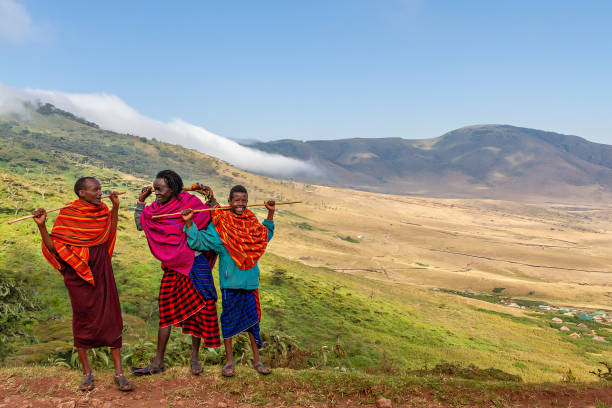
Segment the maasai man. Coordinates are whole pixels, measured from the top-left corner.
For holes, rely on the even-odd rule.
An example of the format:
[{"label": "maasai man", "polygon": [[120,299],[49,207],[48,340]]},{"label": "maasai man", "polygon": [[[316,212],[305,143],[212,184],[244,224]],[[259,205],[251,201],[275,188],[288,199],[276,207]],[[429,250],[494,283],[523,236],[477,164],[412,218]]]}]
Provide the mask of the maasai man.
[{"label": "maasai man", "polygon": [[115,369],[115,382],[121,391],[133,390],[122,372],[120,349],[122,345],[122,331],[123,327],[121,311],[111,260],[116,238],[119,203],[118,192],[111,192],[110,197],[113,206],[111,211],[101,200],[102,196],[100,182],[91,176],[78,179],[73,188],[79,198],[60,211],[49,235],[46,226],[46,211],[42,207],[32,213],[42,238],[42,252],[51,265],[63,274],[64,282],[69,294],[73,311],[73,330],[74,342],[84,373],[79,389],[86,391],[92,390],[94,386],[94,379],[87,355],[87,349],[106,346],[110,347]]},{"label": "maasai man", "polygon": [[221,324],[226,354],[226,363],[222,369],[222,376],[230,377],[234,376],[234,365],[232,349],[232,338],[244,331],[248,332],[253,353],[253,364],[256,372],[266,375],[272,371],[260,361],[258,350],[262,344],[259,332],[259,323],[261,316],[258,291],[260,271],[257,264],[274,232],[274,223],[275,201],[269,201],[265,203],[268,213],[267,219],[260,224],[253,212],[247,209],[248,197],[247,190],[238,184],[231,189],[228,202],[231,210],[214,210],[212,216],[212,222],[206,229],[202,229],[191,221],[197,215],[190,209],[183,211],[182,216],[185,223],[184,230],[190,247],[198,251],[213,250],[219,255],[219,271],[222,300]]},{"label": "maasai man", "polygon": [[[141,368],[132,367],[132,372],[136,375],[149,375],[164,371],[164,355],[172,326],[181,327],[183,333],[192,335],[192,350],[190,364],[190,370],[193,375],[198,375],[203,371],[198,357],[201,339],[204,339],[204,346],[210,348],[221,347],[216,304],[217,295],[211,271],[217,255],[213,252],[205,253],[197,252],[189,248],[183,230],[183,222],[180,215],[157,218],[153,218],[154,215],[180,212],[187,208],[205,209],[210,207],[195,196],[182,191],[183,185],[181,177],[175,171],[165,170],[158,173],[154,182],[156,201],[145,207],[145,201],[152,191],[151,187],[143,188],[134,214],[137,230],[144,230],[152,255],[161,261],[164,273],[161,282],[159,297],[159,315],[160,319],[156,357],[151,364]],[[193,220],[202,229],[210,222],[210,212],[200,212]],[[201,186],[200,192],[205,195],[207,191],[213,192],[209,187]]]}]

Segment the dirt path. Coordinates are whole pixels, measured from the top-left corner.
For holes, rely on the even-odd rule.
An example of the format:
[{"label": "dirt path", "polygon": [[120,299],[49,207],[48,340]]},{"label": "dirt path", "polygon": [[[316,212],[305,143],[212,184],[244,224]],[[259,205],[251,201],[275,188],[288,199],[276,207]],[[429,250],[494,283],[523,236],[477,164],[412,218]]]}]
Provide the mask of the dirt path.
[{"label": "dirt path", "polygon": [[[359,392],[353,395],[339,395],[307,386],[300,391],[272,387],[273,381],[262,381],[258,384],[265,392],[253,393],[251,381],[248,385],[239,378],[225,379],[213,373],[206,373],[199,378],[176,372],[166,377],[137,378],[133,382],[135,389],[132,393],[122,393],[116,390],[111,382],[111,373],[104,373],[98,376],[95,390],[85,393],[77,392],[78,375],[73,372],[63,377],[24,378],[18,375],[3,377],[0,382],[0,408],[18,407],[31,408],[45,407],[62,408],[103,408],[126,407],[142,408],[165,407],[212,407],[216,408],[265,406],[270,407],[351,407],[376,406],[375,402],[381,395],[369,395]],[[612,407],[612,385],[590,388],[553,386],[544,388],[526,386],[517,390],[500,389],[483,392],[477,389],[442,387],[405,390],[400,401],[392,401],[394,407],[538,407],[588,407],[601,408]]]}]

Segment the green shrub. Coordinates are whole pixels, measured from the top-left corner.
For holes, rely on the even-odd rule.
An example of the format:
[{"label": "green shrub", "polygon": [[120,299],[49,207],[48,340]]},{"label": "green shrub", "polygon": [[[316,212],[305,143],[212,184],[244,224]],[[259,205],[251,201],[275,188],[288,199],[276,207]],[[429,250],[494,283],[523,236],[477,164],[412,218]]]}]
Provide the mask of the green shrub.
[{"label": "green shrub", "polygon": [[[31,325],[33,321],[33,312],[39,309],[38,303],[34,300],[32,295],[22,288],[15,282],[5,280],[0,282],[0,360],[5,358],[10,352],[14,350],[15,337],[19,337],[31,338]],[[6,276],[6,272],[1,272],[0,275]]]}]

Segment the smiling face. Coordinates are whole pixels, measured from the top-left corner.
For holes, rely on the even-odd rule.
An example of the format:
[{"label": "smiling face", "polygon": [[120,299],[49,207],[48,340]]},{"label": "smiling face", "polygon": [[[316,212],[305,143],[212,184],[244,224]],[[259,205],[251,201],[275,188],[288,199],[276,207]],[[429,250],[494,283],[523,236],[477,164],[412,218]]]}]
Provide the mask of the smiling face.
[{"label": "smiling face", "polygon": [[101,186],[99,181],[95,179],[86,179],[84,182],[83,187],[78,191],[78,195],[80,199],[92,204],[96,205],[100,205],[102,201],[101,200],[102,195]]},{"label": "smiling face", "polygon": [[154,186],[154,190],[156,197],[156,201],[160,203],[160,204],[164,204],[170,201],[174,197],[172,189],[168,185],[164,178],[156,178],[153,185]]},{"label": "smiling face", "polygon": [[232,197],[228,202],[230,207],[230,211],[231,211],[239,215],[243,214],[244,210],[245,210],[248,203],[248,194],[240,192],[233,192]]}]

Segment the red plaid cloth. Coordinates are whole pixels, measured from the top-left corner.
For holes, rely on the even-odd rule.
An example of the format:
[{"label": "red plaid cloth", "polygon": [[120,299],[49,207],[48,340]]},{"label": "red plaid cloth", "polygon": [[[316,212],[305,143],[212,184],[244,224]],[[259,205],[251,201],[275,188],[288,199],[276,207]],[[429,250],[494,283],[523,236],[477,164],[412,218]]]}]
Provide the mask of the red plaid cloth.
[{"label": "red plaid cloth", "polygon": [[172,270],[165,269],[160,288],[159,301],[160,327],[166,327],[172,325],[176,327],[181,327],[184,334],[190,334],[202,338],[205,347],[216,348],[221,346],[216,304],[214,299],[207,300],[202,298],[193,285],[189,277]]}]

